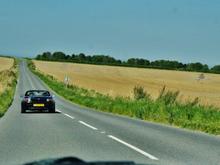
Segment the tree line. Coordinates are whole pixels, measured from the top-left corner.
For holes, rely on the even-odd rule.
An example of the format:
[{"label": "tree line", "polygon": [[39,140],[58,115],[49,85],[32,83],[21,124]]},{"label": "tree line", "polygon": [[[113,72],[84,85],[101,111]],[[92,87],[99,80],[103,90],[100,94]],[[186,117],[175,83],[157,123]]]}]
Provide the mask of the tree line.
[{"label": "tree line", "polygon": [[62,52],[53,52],[55,53],[48,52],[44,52],[44,53],[37,55],[35,59],[37,60],[56,61],[69,62],[80,63],[93,64],[104,65],[125,66],[132,67],[151,68],[166,69],[173,70],[192,71],[210,73],[216,73],[220,74],[220,65],[217,65],[211,68],[206,64],[203,64],[199,62],[185,64],[181,62],[169,60],[159,60],[151,61],[146,59],[140,58],[129,58],[128,60],[124,61],[116,59],[113,57],[106,55],[86,55],[83,53],[68,55]]}]

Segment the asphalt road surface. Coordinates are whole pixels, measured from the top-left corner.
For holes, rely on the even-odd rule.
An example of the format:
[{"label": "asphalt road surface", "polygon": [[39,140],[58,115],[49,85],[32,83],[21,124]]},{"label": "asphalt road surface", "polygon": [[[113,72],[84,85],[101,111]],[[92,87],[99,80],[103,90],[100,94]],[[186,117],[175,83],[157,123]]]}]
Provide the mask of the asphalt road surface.
[{"label": "asphalt road surface", "polygon": [[35,113],[31,112],[23,114],[20,113],[20,104],[21,100],[20,95],[24,94],[26,90],[35,89],[47,89],[43,82],[29,71],[24,60],[20,66],[20,76],[13,104],[3,118],[0,119],[0,164],[5,165],[12,164],[20,164],[26,162],[47,158],[51,158],[67,156],[74,156],[87,161],[106,160],[131,160],[140,163],[160,165],[220,165],[220,138],[202,133],[180,129],[138,120],[111,114],[99,112],[72,104],[56,95],[56,105],[57,113],[52,114],[48,113]]}]

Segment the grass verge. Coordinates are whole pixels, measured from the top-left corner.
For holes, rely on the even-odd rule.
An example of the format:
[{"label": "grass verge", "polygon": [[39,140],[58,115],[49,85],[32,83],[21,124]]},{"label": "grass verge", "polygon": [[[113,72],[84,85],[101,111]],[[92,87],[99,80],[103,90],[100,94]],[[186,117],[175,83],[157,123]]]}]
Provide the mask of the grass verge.
[{"label": "grass verge", "polygon": [[2,93],[0,93],[0,117],[2,117],[8,109],[11,104],[12,103],[15,92],[17,82],[18,72],[18,60],[14,58],[14,63],[13,65],[10,69],[6,70],[0,72],[0,76],[1,80],[0,81],[4,81],[4,89]]},{"label": "grass verge", "polygon": [[198,130],[208,133],[213,134],[220,135],[220,112],[217,108],[209,106],[210,107],[203,106],[198,104],[198,98],[191,102],[183,103],[178,102],[176,99],[179,93],[179,92],[166,91],[165,86],[161,91],[159,97],[155,100],[151,99],[150,95],[145,92],[142,88],[138,87],[134,88],[135,99],[120,97],[113,98],[107,95],[104,95],[92,90],[83,89],[73,85],[66,85],[62,82],[59,81],[50,75],[46,75],[38,71],[32,61],[28,60],[28,66],[32,72],[36,74],[42,80],[52,89],[60,95],[69,100],[75,103],[89,107],[97,110],[138,118],[144,120],[167,124],[189,129]]}]

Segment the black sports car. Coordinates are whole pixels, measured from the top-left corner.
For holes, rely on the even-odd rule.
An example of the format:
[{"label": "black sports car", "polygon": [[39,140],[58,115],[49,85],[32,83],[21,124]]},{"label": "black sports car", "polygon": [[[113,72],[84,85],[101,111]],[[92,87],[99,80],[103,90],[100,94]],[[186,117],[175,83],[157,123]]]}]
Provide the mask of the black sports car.
[{"label": "black sports car", "polygon": [[26,92],[25,95],[22,100],[21,105],[21,113],[25,113],[27,109],[28,110],[39,110],[43,111],[46,110],[52,113],[56,112],[55,111],[55,102],[52,95],[51,95],[49,91],[43,90],[30,90]]}]

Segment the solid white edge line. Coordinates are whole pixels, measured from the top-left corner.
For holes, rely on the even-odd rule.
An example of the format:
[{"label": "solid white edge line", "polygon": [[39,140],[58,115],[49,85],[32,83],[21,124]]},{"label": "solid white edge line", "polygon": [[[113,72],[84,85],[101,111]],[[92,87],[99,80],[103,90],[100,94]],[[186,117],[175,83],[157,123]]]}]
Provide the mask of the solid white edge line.
[{"label": "solid white edge line", "polygon": [[108,135],[108,137],[126,146],[134,150],[147,157],[153,160],[159,160],[159,159],[152,155],[134,146],[130,144],[129,144],[122,140],[117,138],[118,137],[111,136],[113,135]]},{"label": "solid white edge line", "polygon": [[65,113],[63,113],[64,115],[72,119],[76,119],[74,117],[69,115]]},{"label": "solid white edge line", "polygon": [[80,121],[78,122],[94,130],[98,130],[98,129],[82,121]]}]

